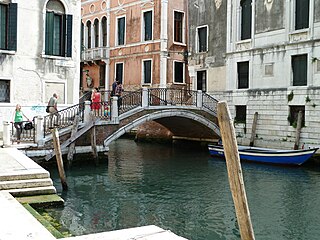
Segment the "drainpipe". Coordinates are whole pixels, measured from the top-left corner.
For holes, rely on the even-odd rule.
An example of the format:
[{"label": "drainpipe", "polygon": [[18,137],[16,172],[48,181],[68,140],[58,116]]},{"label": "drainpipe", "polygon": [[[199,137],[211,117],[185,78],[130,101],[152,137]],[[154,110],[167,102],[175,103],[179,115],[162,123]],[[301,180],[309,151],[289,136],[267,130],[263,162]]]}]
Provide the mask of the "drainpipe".
[{"label": "drainpipe", "polygon": [[165,88],[167,84],[167,68],[168,48],[168,0],[161,0],[161,23],[160,44],[160,88]]},{"label": "drainpipe", "polygon": [[6,121],[4,121],[3,124],[3,146],[5,147],[10,146],[10,123]]}]

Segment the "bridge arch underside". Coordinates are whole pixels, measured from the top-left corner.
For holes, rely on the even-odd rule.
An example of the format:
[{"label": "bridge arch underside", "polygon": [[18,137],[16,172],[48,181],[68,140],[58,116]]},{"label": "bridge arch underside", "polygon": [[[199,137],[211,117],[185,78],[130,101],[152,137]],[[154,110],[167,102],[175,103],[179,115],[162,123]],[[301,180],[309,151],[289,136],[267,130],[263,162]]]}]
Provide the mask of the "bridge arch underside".
[{"label": "bridge arch underside", "polygon": [[[212,140],[220,138],[220,132],[219,128],[216,123],[218,118],[212,117],[214,121],[209,120],[208,118],[197,113],[191,111],[181,110],[166,110],[164,111],[154,112],[141,116],[130,122],[123,125],[104,140],[104,145],[107,146],[113,141],[117,139],[123,135],[123,134],[128,133],[133,129],[145,123],[150,121],[154,121],[160,124],[165,127],[172,132],[173,136],[178,137],[189,139],[199,139],[205,140],[212,139]],[[123,121],[125,122],[125,118]]]}]

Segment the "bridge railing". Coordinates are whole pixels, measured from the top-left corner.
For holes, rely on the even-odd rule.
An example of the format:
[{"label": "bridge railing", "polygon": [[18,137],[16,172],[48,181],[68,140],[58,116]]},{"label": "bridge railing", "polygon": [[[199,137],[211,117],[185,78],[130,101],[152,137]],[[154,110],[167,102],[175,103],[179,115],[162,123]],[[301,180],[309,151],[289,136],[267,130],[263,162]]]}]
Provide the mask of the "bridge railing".
[{"label": "bridge railing", "polygon": [[142,89],[139,89],[139,90],[132,92],[123,92],[122,96],[118,99],[118,103],[119,115],[129,111],[137,107],[142,106]]},{"label": "bridge railing", "polygon": [[84,116],[83,111],[84,113],[84,103],[80,103],[75,105],[59,111],[53,114],[50,114],[44,117],[43,127],[44,135],[45,136],[50,133],[50,129],[53,127],[58,128],[63,128],[72,125],[74,120],[75,116],[79,115],[80,117],[79,121],[83,123]]},{"label": "bridge railing", "polygon": [[148,89],[148,96],[149,106],[171,105],[192,105],[196,106],[197,104],[197,91],[185,90],[185,89],[163,88],[150,88],[152,89]]},{"label": "bridge railing", "polygon": [[216,115],[217,111],[217,106],[218,100],[217,100],[211,96],[206,93],[202,93],[202,106],[207,109],[215,113]]}]

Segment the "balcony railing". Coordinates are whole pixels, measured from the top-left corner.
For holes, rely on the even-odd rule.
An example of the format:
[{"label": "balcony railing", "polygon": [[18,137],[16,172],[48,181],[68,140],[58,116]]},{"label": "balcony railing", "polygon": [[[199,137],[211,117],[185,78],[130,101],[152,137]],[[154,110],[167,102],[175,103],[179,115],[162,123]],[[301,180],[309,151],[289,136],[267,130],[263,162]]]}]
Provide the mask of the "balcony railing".
[{"label": "balcony railing", "polygon": [[95,48],[92,48],[83,50],[81,56],[81,60],[84,61],[89,61],[96,60],[105,59],[109,58],[109,48],[105,47],[99,47]]}]

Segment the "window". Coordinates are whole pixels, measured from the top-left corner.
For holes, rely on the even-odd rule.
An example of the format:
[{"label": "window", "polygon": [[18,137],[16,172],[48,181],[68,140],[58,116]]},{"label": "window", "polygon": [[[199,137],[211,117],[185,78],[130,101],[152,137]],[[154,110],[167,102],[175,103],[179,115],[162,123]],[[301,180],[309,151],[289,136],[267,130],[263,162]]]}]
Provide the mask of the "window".
[{"label": "window", "polygon": [[99,66],[99,87],[105,87],[105,81],[106,75],[105,66],[107,65],[103,64]]},{"label": "window", "polygon": [[81,23],[81,45],[80,48],[82,52],[84,49],[84,25],[85,24]]},{"label": "window", "polygon": [[10,101],[10,81],[6,80],[0,80],[0,102],[3,103],[9,103]]},{"label": "window", "polygon": [[298,117],[299,111],[303,112],[302,113],[302,122],[301,126],[305,126],[305,106],[290,106],[290,110],[288,118],[289,124],[290,122],[290,126],[297,127]]},{"label": "window", "polygon": [[237,105],[239,106],[234,106],[236,107],[236,111],[235,122],[240,123],[246,123],[246,106],[244,105],[245,106],[241,105]]},{"label": "window", "polygon": [[8,4],[0,4],[0,49],[5,50],[11,50],[16,51],[17,49],[17,3],[12,3]]},{"label": "window", "polygon": [[184,83],[184,63],[182,62],[175,61],[174,64],[174,83]]},{"label": "window", "polygon": [[144,25],[143,23],[144,28],[143,30],[144,36],[143,38],[145,42],[146,41],[152,40],[152,33],[153,29],[152,22],[152,11],[146,11],[148,12],[144,12],[143,15]]},{"label": "window", "polygon": [[119,80],[120,83],[123,83],[123,63],[116,63],[116,79]]},{"label": "window", "polygon": [[96,18],[94,22],[94,46],[95,48],[99,47],[99,22]]},{"label": "window", "polygon": [[310,3],[309,5],[309,0],[295,0],[295,30],[297,30],[307,28],[309,27],[309,9]]},{"label": "window", "polygon": [[71,57],[72,51],[72,15],[66,15],[64,7],[59,0],[51,0],[47,2],[46,11],[46,15],[45,38],[45,55],[62,56]]},{"label": "window", "polygon": [[200,91],[206,92],[207,78],[207,76],[206,71],[197,71],[197,90],[202,90]]},{"label": "window", "polygon": [[307,84],[307,54],[303,54],[305,55],[300,55],[292,56],[292,63],[293,81],[293,86],[306,86]]},{"label": "window", "polygon": [[143,84],[151,84],[152,72],[152,61],[150,60],[143,60]]},{"label": "window", "polygon": [[207,26],[203,27],[198,27],[197,29],[198,45],[198,52],[206,52],[207,50]]},{"label": "window", "polygon": [[238,69],[238,89],[248,88],[249,86],[249,62],[238,62],[237,71]]},{"label": "window", "polygon": [[174,42],[182,43],[184,42],[183,33],[183,28],[184,14],[185,13],[181,12],[174,11]]},{"label": "window", "polygon": [[125,17],[121,17],[117,19],[117,45],[124,45],[125,41]]},{"label": "window", "polygon": [[241,6],[241,40],[250,39],[251,37],[251,30],[252,12],[252,8],[251,3],[252,5],[252,0],[241,0],[240,4]]},{"label": "window", "polygon": [[91,48],[91,23],[89,20],[87,23],[87,47],[88,49]]},{"label": "window", "polygon": [[103,47],[107,46],[107,21],[106,17],[103,17],[102,20],[102,27],[101,25],[102,29],[102,46],[105,46]]}]

